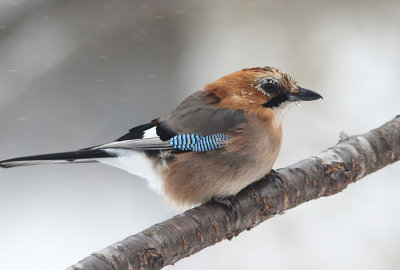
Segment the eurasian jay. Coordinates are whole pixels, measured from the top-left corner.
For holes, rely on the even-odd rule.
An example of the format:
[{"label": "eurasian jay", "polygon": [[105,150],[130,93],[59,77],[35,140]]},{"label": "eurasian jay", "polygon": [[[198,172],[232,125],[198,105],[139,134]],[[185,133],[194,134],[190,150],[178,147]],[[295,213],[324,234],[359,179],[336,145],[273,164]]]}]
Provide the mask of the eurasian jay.
[{"label": "eurasian jay", "polygon": [[273,67],[256,67],[243,69],[225,76],[205,86],[203,90],[196,92],[187,98],[174,110],[168,115],[131,129],[129,133],[110,143],[75,151],[22,157],[0,161],[0,166],[4,168],[41,164],[98,162],[114,166],[149,180],[150,187],[159,192],[178,206],[189,206],[205,202],[214,198],[222,198],[235,195],[245,187],[261,178],[270,171],[281,148],[282,132],[282,117],[289,105],[299,101],[309,101],[323,98],[318,93],[302,88],[288,75]]}]

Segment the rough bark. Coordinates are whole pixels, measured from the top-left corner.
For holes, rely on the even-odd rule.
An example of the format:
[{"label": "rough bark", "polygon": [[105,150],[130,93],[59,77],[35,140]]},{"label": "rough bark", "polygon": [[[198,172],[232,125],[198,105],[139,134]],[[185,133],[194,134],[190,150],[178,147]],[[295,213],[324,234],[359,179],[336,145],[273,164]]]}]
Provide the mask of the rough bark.
[{"label": "rough bark", "polygon": [[229,206],[215,202],[211,202],[192,209],[129,237],[100,251],[94,253],[68,269],[159,269],[164,266],[172,264],[205,248],[226,239],[230,239],[245,230],[249,230],[260,223],[273,216],[307,201],[325,196],[330,196],[343,190],[351,183],[400,159],[400,115],[380,127],[365,134],[351,137],[343,136],[337,145],[315,156],[310,157],[288,167],[277,170],[277,172],[269,174],[259,181],[242,190],[237,196],[230,198],[232,204]]}]

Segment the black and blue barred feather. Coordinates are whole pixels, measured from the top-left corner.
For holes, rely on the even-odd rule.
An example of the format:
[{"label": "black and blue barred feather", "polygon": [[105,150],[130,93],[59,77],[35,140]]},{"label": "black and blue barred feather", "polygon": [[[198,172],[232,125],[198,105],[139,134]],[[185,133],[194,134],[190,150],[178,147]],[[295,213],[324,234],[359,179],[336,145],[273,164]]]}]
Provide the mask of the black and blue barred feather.
[{"label": "black and blue barred feather", "polygon": [[169,140],[169,144],[175,148],[184,151],[188,151],[203,152],[215,150],[220,148],[224,146],[224,142],[230,138],[222,133],[215,134],[206,136],[200,136],[196,134],[179,134],[173,137]]}]

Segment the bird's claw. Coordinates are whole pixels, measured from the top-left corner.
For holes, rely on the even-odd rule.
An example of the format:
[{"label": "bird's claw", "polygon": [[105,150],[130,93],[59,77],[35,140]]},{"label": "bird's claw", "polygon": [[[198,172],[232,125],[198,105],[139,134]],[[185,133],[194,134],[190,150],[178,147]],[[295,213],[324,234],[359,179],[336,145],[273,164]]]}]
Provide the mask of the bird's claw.
[{"label": "bird's claw", "polygon": [[273,169],[271,169],[269,173],[270,174],[275,175],[278,173]]},{"label": "bird's claw", "polygon": [[212,200],[213,201],[219,204],[221,204],[228,208],[229,211],[235,216],[235,220],[238,220],[239,214],[237,210],[236,205],[238,205],[238,202],[236,196],[232,195],[225,197],[213,197]]}]

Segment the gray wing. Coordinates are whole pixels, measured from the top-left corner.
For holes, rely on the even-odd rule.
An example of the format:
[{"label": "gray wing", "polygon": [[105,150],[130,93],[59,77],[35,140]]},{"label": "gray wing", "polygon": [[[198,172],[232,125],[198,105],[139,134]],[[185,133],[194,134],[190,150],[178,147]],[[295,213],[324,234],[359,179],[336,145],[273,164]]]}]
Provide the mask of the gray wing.
[{"label": "gray wing", "polygon": [[[101,149],[120,148],[135,149],[144,151],[167,150],[176,148],[180,149],[186,145],[170,145],[169,140],[180,134],[195,134],[201,136],[205,136],[223,134],[245,121],[245,119],[242,111],[216,107],[220,99],[212,93],[205,91],[198,91],[184,100],[181,104],[166,117],[154,120],[147,124],[131,129],[130,133],[120,138],[116,141],[106,144],[91,148],[92,149]],[[146,137],[145,133],[153,129],[157,132],[151,132],[155,137]],[[212,140],[206,136],[204,140]]]},{"label": "gray wing", "polygon": [[[135,149],[151,153],[159,153],[157,151],[177,149],[175,150],[206,151],[214,150],[223,146],[223,142],[226,138],[224,134],[246,120],[245,119],[242,111],[216,107],[220,99],[212,93],[205,91],[199,91],[190,96],[186,99],[173,111],[167,116],[163,118],[154,120],[149,123],[131,129],[129,133],[110,143],[94,147],[83,149],[76,151],[41,155],[24,157],[0,161],[0,166],[5,168],[24,165],[30,165],[48,163],[91,162],[99,158],[114,157],[117,155],[105,150],[118,148],[127,149]],[[192,139],[191,134],[195,134],[203,137],[194,142],[189,141]],[[177,135],[177,142],[170,143],[169,140]]]},{"label": "gray wing", "polygon": [[178,107],[167,116],[160,119],[159,129],[170,130],[169,134],[190,134],[192,133],[204,136],[210,135],[218,133],[223,133],[235,127],[246,120],[242,111],[225,108],[217,108],[216,106],[220,100],[216,95],[207,91],[198,91],[184,100]]}]

